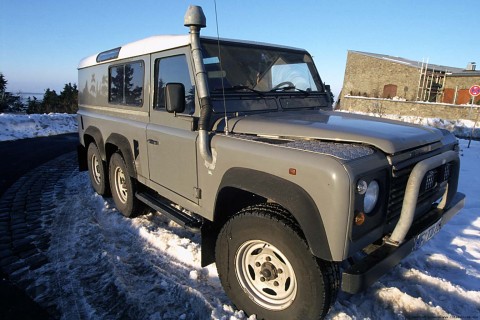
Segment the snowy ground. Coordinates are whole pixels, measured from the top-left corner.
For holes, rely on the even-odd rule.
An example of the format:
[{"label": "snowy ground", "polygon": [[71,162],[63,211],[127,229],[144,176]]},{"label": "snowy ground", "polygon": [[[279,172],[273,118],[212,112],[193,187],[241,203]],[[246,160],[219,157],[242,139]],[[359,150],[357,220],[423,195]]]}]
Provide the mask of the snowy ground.
[{"label": "snowy ground", "polygon": [[72,132],[77,132],[77,118],[75,114],[60,114],[56,113],[46,114],[19,115],[13,114],[8,114],[0,113],[0,141],[5,141],[54,135]]},{"label": "snowy ground", "polygon": [[[367,113],[355,112],[355,113],[367,115],[377,117],[381,117],[389,119],[402,121],[421,125],[434,127],[448,130],[453,133],[460,138],[467,138],[467,140],[471,136],[476,139],[480,139],[480,133],[479,122],[475,123],[474,121],[464,119],[450,120],[443,119],[437,118],[425,118],[414,116],[406,116],[386,114],[382,115],[373,113]],[[348,113],[350,111],[340,110],[338,112],[344,112]]]},{"label": "snowy ground", "polygon": [[[45,294],[54,294],[63,319],[85,318],[186,319],[245,319],[243,312],[235,310],[222,289],[214,265],[204,268],[200,268],[200,238],[165,220],[157,212],[133,219],[125,219],[115,210],[111,199],[104,199],[93,192],[86,173],[73,173],[45,197],[52,197],[57,205],[53,212],[52,237],[49,258],[51,262],[40,269],[38,281],[47,287]],[[466,207],[456,216],[426,245],[410,255],[366,291],[356,295],[341,294],[329,314],[327,319],[347,319],[476,318],[480,318],[480,175],[477,170],[480,159],[480,142],[474,140],[467,149],[468,140],[460,140],[461,150],[461,168],[459,190],[467,195]],[[49,125],[55,127],[54,121]]]},{"label": "snowy ground", "polygon": [[75,172],[50,195],[60,205],[55,209],[53,223],[51,231],[52,237],[49,253],[50,264],[39,270],[39,284],[49,288],[46,293],[56,295],[57,304],[63,319],[212,319],[245,319],[243,312],[234,310],[223,291],[214,265],[204,268],[200,268],[200,239],[198,235],[193,234],[153,213],[133,219],[123,218],[116,210],[111,199],[104,199],[93,192],[87,174]]}]

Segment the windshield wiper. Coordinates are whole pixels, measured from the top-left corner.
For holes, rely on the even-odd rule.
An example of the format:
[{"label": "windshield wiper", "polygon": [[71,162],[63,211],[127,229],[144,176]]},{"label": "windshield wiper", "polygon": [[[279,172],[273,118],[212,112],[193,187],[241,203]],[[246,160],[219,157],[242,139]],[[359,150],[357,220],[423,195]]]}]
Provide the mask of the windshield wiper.
[{"label": "windshield wiper", "polygon": [[300,89],[299,89],[294,86],[290,85],[288,86],[280,87],[271,89],[269,92],[275,92],[280,91],[284,92],[290,90],[297,90],[295,91],[300,92],[306,95],[306,96],[310,95],[310,92]]},{"label": "windshield wiper", "polygon": [[221,88],[214,88],[213,91],[217,92],[222,91],[224,90],[225,92],[240,91],[246,90],[252,92],[253,92],[261,96],[264,96],[264,93],[260,91],[254,89],[244,85],[234,85],[236,86]]}]

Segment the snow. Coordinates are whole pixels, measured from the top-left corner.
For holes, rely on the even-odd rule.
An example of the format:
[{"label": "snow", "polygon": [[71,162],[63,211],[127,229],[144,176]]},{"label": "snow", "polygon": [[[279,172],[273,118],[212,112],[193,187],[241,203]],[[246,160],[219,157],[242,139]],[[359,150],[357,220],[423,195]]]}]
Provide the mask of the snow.
[{"label": "snow", "polygon": [[64,133],[77,132],[77,118],[76,114],[61,114],[57,113],[22,115],[0,113],[0,141],[5,141],[54,135],[56,135]]},{"label": "snow", "polygon": [[[473,138],[480,139],[480,128],[478,123],[470,120],[464,119],[451,120],[438,118],[429,118],[413,116],[385,114],[356,112],[353,112],[344,110],[340,110],[337,112],[353,113],[395,120],[427,126],[433,127],[441,129],[445,129],[453,133],[460,138],[468,138],[472,135]],[[375,99],[374,97],[369,99]]]},{"label": "snow", "polygon": [[[44,294],[54,297],[62,319],[81,318],[99,319],[108,318],[167,319],[256,319],[236,309],[226,296],[221,286],[215,266],[201,267],[200,235],[190,233],[155,212],[132,219],[124,218],[114,207],[112,200],[96,195],[90,185],[87,173],[76,171],[43,196],[57,204],[47,219],[52,219],[49,262],[37,271],[37,282],[46,288]],[[480,177],[477,170],[480,159],[480,141],[472,141],[469,149],[467,140],[459,140],[461,149],[461,165],[459,191],[467,195],[466,207],[447,223],[437,235],[423,247],[412,253],[365,291],[355,295],[341,293],[326,319],[340,319],[479,318],[480,312]],[[37,136],[44,128],[47,133],[74,130],[72,116],[53,115],[25,116],[0,115],[0,140]],[[438,119],[402,118],[407,121],[450,128],[451,123]],[[467,133],[474,124],[459,120],[453,126],[463,126]]]},{"label": "snow", "polygon": [[246,319],[244,312],[235,310],[224,293],[214,265],[204,268],[200,268],[200,236],[187,231],[156,213],[152,213],[133,219],[124,218],[114,207],[112,200],[103,198],[92,191],[87,173],[74,172],[50,193],[43,196],[56,200],[57,206],[52,214],[54,220],[51,229],[52,238],[49,253],[50,264],[44,266],[36,282],[48,288],[48,295],[54,295],[62,319],[88,318],[99,319],[107,318],[164,319]]}]

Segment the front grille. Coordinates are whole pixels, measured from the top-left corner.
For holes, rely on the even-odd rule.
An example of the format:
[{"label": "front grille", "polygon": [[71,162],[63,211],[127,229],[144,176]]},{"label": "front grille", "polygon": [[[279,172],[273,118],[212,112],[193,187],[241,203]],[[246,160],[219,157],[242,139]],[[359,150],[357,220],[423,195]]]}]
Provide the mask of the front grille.
[{"label": "front grille", "polygon": [[437,178],[436,179],[437,174],[437,170],[432,170],[428,171],[425,177],[425,190],[429,190],[435,187]]},{"label": "front grille", "polygon": [[[439,192],[442,182],[446,181],[450,178],[451,164],[446,164],[431,170],[427,172],[422,182],[419,193],[417,204],[417,208],[426,208],[427,211],[436,199],[432,200],[432,198]],[[414,164],[408,168],[394,174],[391,179],[390,184],[390,190],[388,198],[387,213],[387,223],[398,218],[401,212],[407,184],[409,178],[414,166]],[[423,214],[421,212],[416,214]]]},{"label": "front grille", "polygon": [[450,177],[451,171],[451,164],[449,163],[444,166],[443,177],[443,181],[447,181]]},{"label": "front grille", "polygon": [[411,170],[409,170],[408,173],[403,175],[399,177],[392,178],[390,186],[391,186],[388,200],[387,213],[387,221],[389,221],[400,215],[401,210],[405,193],[407,183]]}]

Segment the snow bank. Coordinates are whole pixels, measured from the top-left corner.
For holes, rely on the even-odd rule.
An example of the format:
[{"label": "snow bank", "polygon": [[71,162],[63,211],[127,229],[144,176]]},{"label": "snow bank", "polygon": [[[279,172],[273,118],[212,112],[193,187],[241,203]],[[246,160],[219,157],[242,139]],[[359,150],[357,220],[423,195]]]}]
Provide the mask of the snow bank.
[{"label": "snow bank", "polygon": [[407,116],[387,114],[383,115],[376,113],[371,113],[355,112],[344,110],[338,110],[339,112],[360,114],[365,115],[384,118],[422,125],[427,126],[433,127],[441,129],[445,129],[455,134],[459,138],[470,138],[473,129],[473,139],[480,139],[480,131],[479,124],[476,125],[474,121],[464,119],[452,120],[448,120],[437,118],[426,118],[415,116]]},{"label": "snow bank", "polygon": [[477,128],[474,121],[464,119],[452,120],[448,120],[437,118],[424,118],[413,116],[386,115],[385,115],[384,117],[390,119],[395,120],[427,126],[433,127],[441,129],[445,129],[453,133],[460,138],[469,138],[473,129],[473,135],[472,137],[477,139],[480,138],[480,128]]},{"label": "snow bank", "polygon": [[5,141],[54,135],[73,132],[77,132],[77,125],[76,114],[60,114],[56,113],[44,114],[20,115],[16,114],[6,114],[2,113],[0,116],[0,141]]}]

